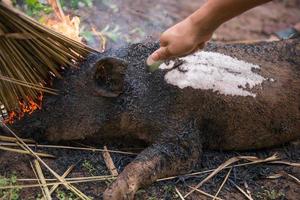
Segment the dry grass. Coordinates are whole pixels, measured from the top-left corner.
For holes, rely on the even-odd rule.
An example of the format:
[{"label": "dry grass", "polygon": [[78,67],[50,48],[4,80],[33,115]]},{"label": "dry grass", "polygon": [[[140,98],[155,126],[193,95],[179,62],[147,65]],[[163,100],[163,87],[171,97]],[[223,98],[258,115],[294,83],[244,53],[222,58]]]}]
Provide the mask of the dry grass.
[{"label": "dry grass", "polygon": [[[129,152],[122,152],[104,149],[86,148],[77,147],[59,146],[29,145],[25,144],[23,140],[11,132],[15,139],[9,138],[4,138],[4,140],[15,141],[15,143],[0,143],[0,146],[4,144],[8,146],[20,146],[25,151],[27,151],[49,170],[56,178],[46,178],[39,175],[37,166],[35,169],[37,175],[37,179],[17,179],[18,183],[27,183],[10,186],[6,186],[0,187],[3,191],[4,189],[23,188],[42,187],[45,195],[43,199],[48,199],[51,194],[61,185],[74,192],[79,197],[82,199],[87,199],[89,198],[71,184],[76,183],[99,182],[105,182],[115,180],[116,176],[111,175],[103,176],[79,177],[67,178],[68,175],[72,170],[74,166],[69,167],[67,171],[61,176],[57,174],[42,160],[38,154],[30,150],[29,146],[34,146],[44,148],[71,149],[73,150],[98,151],[106,153],[110,152],[117,153],[127,153],[132,154]],[[280,160],[276,153],[274,155],[264,159],[252,156],[239,156],[231,158],[215,169],[213,169],[180,175],[181,176],[188,177],[198,176],[200,174],[210,174],[205,178],[196,186],[187,186],[192,190],[184,196],[176,187],[175,190],[180,199],[184,199],[192,193],[197,192],[210,198],[220,200],[219,194],[226,182],[229,180],[235,188],[239,191],[248,199],[252,199],[250,191],[248,189],[247,185],[245,185],[246,191],[239,186],[232,182],[229,178],[231,171],[234,167],[238,167],[264,163],[265,164],[275,164],[286,165],[294,167],[299,167],[299,163],[294,163],[286,161]],[[199,188],[224,169],[229,169],[227,174],[214,196],[200,189]],[[288,177],[299,183],[299,179],[292,175],[291,174],[281,173],[266,178],[273,178]],[[171,180],[180,176],[173,176],[158,180],[160,181]],[[44,187],[52,186],[48,193]],[[245,161],[242,163],[234,164],[240,161]],[[8,128],[4,123],[3,126]],[[33,141],[27,140],[33,142]]]},{"label": "dry grass", "polygon": [[218,197],[218,195],[222,189],[226,182],[229,177],[230,173],[231,173],[232,167],[231,167],[228,172],[221,185],[220,186],[213,199],[214,200]]},{"label": "dry grass", "polygon": [[[101,152],[105,152],[106,151],[110,153],[122,154],[127,155],[138,155],[138,153],[129,152],[125,151],[112,150],[108,150],[96,148],[88,147],[77,147],[71,146],[53,145],[46,145],[32,144],[28,144],[29,147],[43,148],[58,149],[76,150],[81,151]],[[0,142],[0,146],[8,146],[10,147],[15,146],[19,146],[15,143],[6,143]]]},{"label": "dry grass", "polygon": [[64,178],[60,176],[41,159],[40,156],[35,153],[27,144],[10,129],[6,124],[1,121],[0,121],[1,126],[5,132],[6,132],[14,136],[18,142],[19,146],[25,150],[29,151],[32,156],[36,159],[58,180],[66,189],[70,190],[75,194],[81,199],[86,200],[90,200],[90,198],[83,193],[74,186],[67,182],[66,182]]},{"label": "dry grass", "polygon": [[1,51],[0,58],[0,100],[8,111],[19,109],[19,100],[28,101],[28,98],[37,99],[41,92],[56,93],[56,92],[44,86],[51,75],[60,77],[59,72],[62,66],[72,66],[94,50],[82,44],[52,30],[40,24],[34,20],[0,1],[0,47]]},{"label": "dry grass", "polygon": [[196,189],[194,189],[189,192],[184,196],[185,198],[192,194],[194,191],[200,187],[209,180],[217,174],[224,169],[225,169],[234,163],[239,161],[242,160],[246,160],[251,162],[249,163],[248,161],[248,164],[266,163],[274,161],[279,160],[279,159],[275,153],[274,155],[265,159],[260,159],[256,157],[252,156],[239,156],[231,158],[222,164],[217,168],[208,176],[204,179],[197,185],[194,187],[192,187]]},{"label": "dry grass", "polygon": [[[25,150],[23,150],[11,148],[0,146],[0,150],[8,151],[16,153],[31,155],[31,153],[29,151]],[[55,156],[49,154],[43,153],[39,153],[35,152],[38,156],[46,158],[55,158]]]},{"label": "dry grass", "polygon": [[44,176],[40,165],[38,161],[38,160],[35,159],[34,161],[34,165],[37,176],[40,180],[41,185],[42,183],[42,188],[41,186],[44,196],[44,197],[46,200],[50,200],[52,199],[51,196],[48,186],[45,184],[47,184]]}]

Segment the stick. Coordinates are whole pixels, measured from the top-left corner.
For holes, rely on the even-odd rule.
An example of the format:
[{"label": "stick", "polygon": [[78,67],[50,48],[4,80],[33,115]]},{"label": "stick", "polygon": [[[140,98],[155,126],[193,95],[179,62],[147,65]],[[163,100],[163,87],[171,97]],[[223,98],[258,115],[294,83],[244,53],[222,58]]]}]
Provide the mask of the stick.
[{"label": "stick", "polygon": [[[0,141],[7,142],[16,142],[17,140],[13,137],[4,136],[0,135]],[[31,143],[35,143],[35,141],[30,139],[21,139],[25,142]]]},{"label": "stick", "polygon": [[[214,198],[214,196],[199,189],[189,186],[188,185],[189,188],[194,190],[208,197]],[[223,200],[221,198],[217,197],[215,198],[218,200]]]},{"label": "stick", "polygon": [[45,191],[43,189],[43,184],[42,186],[41,181],[38,176],[33,166],[32,162],[30,162],[30,165],[33,172],[38,181],[39,184],[39,188],[40,186],[44,199],[46,196]]},{"label": "stick", "polygon": [[[186,174],[179,175],[175,176],[168,177],[166,178],[162,178],[157,180],[158,182],[162,181],[171,180],[177,178],[181,176],[194,176],[202,174],[204,174],[215,171],[218,168],[214,168],[216,169],[213,169],[202,171]],[[277,160],[279,158],[276,158],[273,156],[270,157],[264,160],[261,160],[259,159],[260,162],[256,161],[249,162],[247,163],[243,163],[230,166],[225,167],[224,169],[228,169],[232,167],[238,167],[250,165],[256,164],[264,162],[269,162],[270,164],[271,159]],[[268,159],[270,160],[267,160]]]},{"label": "stick", "polygon": [[[201,187],[205,182],[206,182],[222,170],[226,167],[230,165],[235,162],[239,161],[240,159],[237,157],[233,157],[226,161],[217,168],[208,176],[198,184],[194,187],[197,188]],[[191,191],[187,193],[184,197],[186,198],[187,197],[195,191],[196,190],[191,190]]]},{"label": "stick", "polygon": [[[0,146],[0,150],[10,151],[11,152],[23,154],[27,154],[31,155],[31,153],[29,151],[25,150],[16,149],[4,147]],[[46,158],[55,158],[55,156],[49,154],[43,153],[36,153],[38,156]]]},{"label": "stick", "polygon": [[31,167],[33,171],[33,172],[37,179],[39,184],[39,186],[42,192],[44,198],[46,198],[46,195],[44,190],[43,189],[43,185],[41,183],[36,171],[31,161],[30,163]]},{"label": "stick", "polygon": [[232,167],[231,167],[228,172],[221,185],[218,190],[213,199],[214,200],[216,199],[219,193],[223,187],[227,180],[232,170]]},{"label": "stick", "polygon": [[185,200],[185,199],[178,189],[177,188],[176,186],[175,189],[176,192],[179,196],[181,200]]},{"label": "stick", "polygon": [[110,172],[113,176],[118,176],[118,172],[109,153],[106,146],[104,146],[104,150],[102,154],[106,165]]},{"label": "stick", "polygon": [[[254,163],[268,162],[273,161],[278,159],[277,156],[277,154],[274,154],[274,155],[265,159],[260,159],[256,157],[252,156],[239,156],[231,158],[230,159],[226,161],[217,168],[208,176],[198,184],[195,188],[199,188],[200,187],[206,182],[221,171],[230,165],[236,162],[241,160],[245,160],[252,161],[254,165]],[[186,198],[187,197],[195,191],[196,190],[191,190],[191,191],[187,193],[184,197]]]},{"label": "stick", "polygon": [[244,196],[249,200],[253,200],[254,199],[250,196],[242,189],[232,181],[230,181]]},{"label": "stick", "polygon": [[294,163],[286,161],[274,161],[270,163],[277,164],[281,164],[295,167],[299,167],[300,169],[300,163]]},{"label": "stick", "polygon": [[[97,152],[104,152],[105,150],[103,149],[91,148],[77,147],[67,146],[49,145],[37,145],[39,144],[34,145],[28,144],[29,147],[49,148],[63,149],[78,150],[88,151]],[[136,153],[129,152],[114,150],[107,150],[107,151],[111,153],[115,153],[129,155],[139,155]],[[0,143],[0,145],[7,146],[18,146],[14,143]]]},{"label": "stick", "polygon": [[52,199],[51,196],[49,189],[46,184],[47,184],[45,180],[45,178],[42,171],[41,167],[38,161],[35,158],[34,163],[34,165],[38,176],[42,185],[43,185],[42,187],[44,191],[45,195],[45,199],[47,200],[51,200]]},{"label": "stick", "polygon": [[[75,166],[76,165],[71,165],[62,176],[62,178],[66,178],[66,176],[68,176],[71,171],[72,171]],[[54,184],[50,190],[50,194],[51,194],[56,190],[59,185],[60,184],[55,184],[55,186]]]},{"label": "stick", "polygon": [[5,129],[4,130],[13,135],[21,145],[20,146],[27,149],[32,155],[34,157],[46,167],[61,183],[68,189],[75,193],[76,195],[82,199],[86,200],[90,200],[90,198],[88,197],[76,188],[73,186],[69,184],[61,177],[46,164],[31,148],[20,138],[5,124],[1,121],[0,120],[1,127]]},{"label": "stick", "polygon": [[[45,184],[48,186],[52,186],[57,184],[62,185],[66,184],[79,183],[95,182],[100,181],[114,180],[117,178],[115,177],[109,177],[107,178],[91,179],[76,180],[72,181],[59,182],[49,183]],[[4,186],[0,186],[0,190],[13,189],[20,188],[22,189],[27,188],[31,188],[40,187],[43,185],[41,184],[28,184],[26,185],[18,185]]]},{"label": "stick", "polygon": [[[85,180],[100,179],[105,179],[116,178],[111,175],[105,175],[103,176],[96,176],[82,177],[66,178],[65,179],[66,181],[70,181]],[[30,179],[18,179],[16,180],[22,182],[33,181],[37,181],[37,179],[32,179],[28,178]],[[51,179],[46,179],[46,181],[55,181],[58,179],[54,179],[55,178]]]},{"label": "stick", "polygon": [[285,172],[282,172],[277,174],[271,175],[265,178],[272,179],[276,179],[281,177],[285,177],[290,178],[294,180],[299,184],[300,184],[300,180],[296,177],[292,175]]},{"label": "stick", "polygon": [[244,184],[246,191],[246,192],[252,199],[251,191],[250,193],[249,187],[246,181],[245,180]]},{"label": "stick", "polygon": [[296,177],[292,175],[287,173],[287,176],[291,178],[297,182],[299,184],[300,184],[300,180]]}]

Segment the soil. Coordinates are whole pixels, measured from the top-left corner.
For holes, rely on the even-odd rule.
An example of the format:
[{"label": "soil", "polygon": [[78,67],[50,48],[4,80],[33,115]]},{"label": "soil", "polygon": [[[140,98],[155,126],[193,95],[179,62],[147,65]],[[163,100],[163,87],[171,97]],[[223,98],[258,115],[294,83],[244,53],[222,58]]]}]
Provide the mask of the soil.
[{"label": "soil", "polygon": [[[124,1],[112,0],[94,1],[93,8],[80,8],[76,14],[80,16],[87,30],[93,25],[98,30],[103,30],[107,25],[111,25],[107,32],[112,35],[107,48],[121,46],[128,42],[135,42],[143,40],[149,36],[158,39],[161,32],[173,24],[181,20],[199,7],[204,1],[187,0],[183,1],[176,0],[172,1],[163,0],[159,2],[147,0],[128,0]],[[212,39],[216,41],[229,42],[239,40],[265,40],[274,32],[291,26],[300,21],[300,0],[295,0],[283,1],[274,1],[252,10],[230,21],[219,28]],[[284,172],[300,178],[300,172],[299,168],[283,165],[259,165],[240,167],[234,168],[227,182],[218,196],[224,199],[246,199],[233,184],[234,183],[245,190],[245,182],[254,199],[299,199],[300,193],[299,183],[288,176],[270,180],[265,177]],[[102,153],[74,150],[46,149],[41,150],[55,155],[57,159],[45,159],[48,165],[59,174],[63,174],[68,167],[75,163],[75,167],[69,177],[104,175],[109,174],[102,157]],[[277,152],[282,159],[292,162],[300,162],[300,142],[295,142],[275,148],[257,151],[235,152],[206,151],[198,165],[192,171],[202,171],[215,168],[231,157],[239,155],[253,155],[261,157],[267,157]],[[144,190],[138,192],[136,199],[180,199],[175,191],[175,185],[183,195],[191,190],[186,186],[198,184],[205,176],[191,177],[182,176],[173,180],[156,183]],[[0,176],[10,177],[13,173],[19,178],[35,178],[29,163],[34,160],[29,156],[4,151],[0,151]],[[110,182],[105,181],[80,184],[76,184],[81,191],[95,199],[101,199],[102,193]],[[201,189],[211,194],[215,194],[227,173],[226,169],[207,183]],[[111,154],[119,173],[135,156],[115,154]],[[20,199],[35,199],[41,192],[40,188],[34,189],[22,189]],[[138,152],[138,149],[123,149],[121,144],[114,144],[108,148]],[[207,199],[202,195],[195,193],[187,199]],[[99,47],[99,41],[93,40],[89,44],[97,48]],[[43,167],[46,177],[52,177]],[[72,146],[81,146],[83,145],[71,143]],[[102,148],[105,144],[94,147]]]},{"label": "soil", "polygon": [[[260,164],[256,165],[240,167],[235,167],[219,195],[223,199],[246,199],[236,188],[233,183],[244,189],[247,183],[248,189],[254,199],[290,199],[294,200],[298,199],[300,192],[299,183],[288,177],[281,177],[277,179],[267,179],[268,176],[274,175],[280,173],[287,173],[299,178],[300,174],[299,168],[283,165]],[[35,148],[36,150],[49,153],[56,156],[56,159],[44,159],[49,166],[59,174],[63,174],[73,163],[75,167],[68,177],[98,176],[110,174],[107,169],[102,156],[101,152],[90,152],[79,150],[65,150],[57,149]],[[237,152],[229,152],[205,151],[201,163],[199,162],[192,171],[197,172],[215,168],[230,158],[239,155],[250,155],[257,156],[262,158],[270,156],[276,153],[284,160],[292,162],[300,162],[300,144],[295,142],[288,145],[268,150]],[[156,183],[145,189],[140,190],[137,194],[136,199],[180,199],[174,190],[176,186],[183,195],[190,191],[189,186],[198,184],[206,175],[200,175],[198,176],[181,176],[175,179]],[[36,178],[29,163],[34,160],[29,156],[0,151],[0,170],[1,176],[10,177],[13,173],[19,178]],[[111,181],[107,181],[73,184],[79,189],[89,196],[94,197],[94,199],[101,199],[102,193]],[[216,193],[228,171],[224,170],[204,185],[201,189],[211,194]],[[131,161],[135,158],[133,156],[111,153],[112,158],[119,172]],[[21,199],[35,199],[41,192],[39,187],[32,189],[21,189]],[[195,192],[188,199],[211,199]],[[132,149],[123,149],[115,143],[116,146],[110,146],[110,149],[117,149],[135,152],[139,152]],[[44,172],[46,177],[53,178],[53,176],[43,167]],[[66,195],[69,193],[61,187],[59,191],[65,191]],[[82,146],[73,142],[72,146]],[[97,148],[103,148],[100,144]]]},{"label": "soil", "polygon": [[[152,37],[158,40],[161,33],[169,27],[180,21],[197,9],[206,1],[202,0],[188,0],[184,1],[176,0],[171,1],[165,0],[156,1],[146,0],[128,0],[124,1],[112,0],[107,0],[103,1],[95,1],[93,8],[82,8],[75,13],[80,16],[85,27],[89,31],[89,27],[93,26],[100,31],[109,26],[109,35],[114,35],[114,41],[109,41],[108,47],[122,46],[125,42],[138,42],[148,37]],[[275,0],[259,7],[253,9],[229,21],[221,26],[214,34],[213,40],[218,41],[228,42],[240,40],[265,40],[269,38],[272,33],[293,26],[300,21],[300,0]],[[97,48],[100,46],[98,41],[93,41],[89,44]]]}]

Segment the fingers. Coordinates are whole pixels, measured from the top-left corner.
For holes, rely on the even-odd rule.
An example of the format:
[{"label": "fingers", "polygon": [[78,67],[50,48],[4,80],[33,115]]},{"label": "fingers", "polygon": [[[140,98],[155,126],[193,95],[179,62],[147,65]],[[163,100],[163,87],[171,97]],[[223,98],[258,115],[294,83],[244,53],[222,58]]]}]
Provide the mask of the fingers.
[{"label": "fingers", "polygon": [[180,56],[180,57],[184,57],[194,53],[204,48],[206,44],[206,42],[204,42],[198,45],[192,50],[191,51]]},{"label": "fingers", "polygon": [[160,47],[164,47],[168,46],[169,42],[169,38],[167,34],[163,33],[160,37],[159,41],[160,43]]},{"label": "fingers", "polygon": [[152,54],[151,57],[155,62],[158,61],[160,61],[167,60],[173,57],[181,57],[186,56],[190,54],[194,53],[200,49],[202,49],[205,47],[206,43],[207,42],[203,42],[198,45],[197,45],[189,51],[183,54],[174,55],[170,52],[169,48],[171,48],[171,45],[168,45],[168,41],[166,40],[162,37],[160,41],[160,45],[161,47]]},{"label": "fingers", "polygon": [[160,48],[153,53],[152,54],[150,57],[152,58],[152,60],[156,62],[157,61],[164,60],[168,59],[171,55],[170,52],[169,52],[167,47],[169,43],[168,39],[169,39],[167,35],[163,33],[160,38]]},{"label": "fingers", "polygon": [[173,55],[169,52],[168,47],[160,47],[159,49],[154,52],[151,56],[151,58],[155,61],[166,60],[170,58]]}]

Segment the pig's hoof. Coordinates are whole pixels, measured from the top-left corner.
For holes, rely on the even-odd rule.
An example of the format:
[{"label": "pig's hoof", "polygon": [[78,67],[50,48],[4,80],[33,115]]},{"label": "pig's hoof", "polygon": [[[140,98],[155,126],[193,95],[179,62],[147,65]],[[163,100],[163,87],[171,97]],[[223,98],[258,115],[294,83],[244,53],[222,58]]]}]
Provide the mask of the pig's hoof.
[{"label": "pig's hoof", "polygon": [[135,184],[130,184],[122,178],[118,178],[116,181],[107,188],[103,195],[103,199],[106,200],[130,200],[134,199],[134,197],[136,190]]}]

